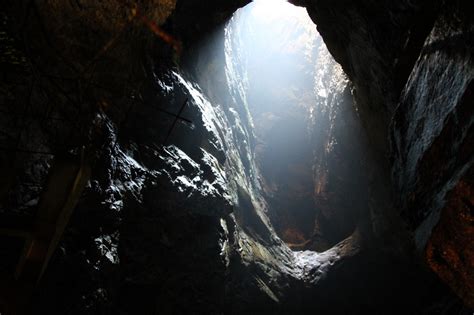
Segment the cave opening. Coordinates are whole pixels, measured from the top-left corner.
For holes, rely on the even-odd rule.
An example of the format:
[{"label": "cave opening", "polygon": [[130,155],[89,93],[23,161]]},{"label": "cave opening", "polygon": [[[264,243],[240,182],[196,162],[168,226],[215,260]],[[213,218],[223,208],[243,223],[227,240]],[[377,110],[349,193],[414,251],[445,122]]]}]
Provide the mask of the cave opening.
[{"label": "cave opening", "polygon": [[0,152],[2,175],[0,185],[0,314],[401,314],[471,314],[473,305],[472,197],[473,173],[472,101],[474,76],[472,41],[474,22],[467,1],[317,1],[287,0],[305,6],[321,35],[302,8],[280,0],[257,0],[245,7],[251,0],[206,1],[182,0],[99,1],[51,1],[3,0],[0,12]]},{"label": "cave opening", "polygon": [[363,187],[361,140],[361,132],[347,79],[339,64],[333,59],[305,8],[296,6],[285,1],[257,0],[236,11],[225,27],[225,43],[226,75],[228,79],[240,93],[243,107],[248,111],[255,139],[252,147],[259,174],[259,182],[262,193],[268,205],[267,215],[275,232],[293,250],[325,250],[352,234],[365,203]]},{"label": "cave opening", "polygon": [[255,149],[256,158],[261,174],[262,187],[269,205],[269,215],[272,225],[279,236],[291,247],[304,243],[312,236],[316,214],[314,201],[312,197],[313,185],[312,170],[312,150],[310,144],[310,136],[307,128],[310,109],[314,98],[312,68],[318,38],[315,26],[304,8],[297,7],[285,1],[255,1],[238,11],[228,27],[236,29],[240,37],[239,43],[240,49],[245,55],[244,61],[248,79],[247,97],[249,110],[252,118],[257,142]]}]

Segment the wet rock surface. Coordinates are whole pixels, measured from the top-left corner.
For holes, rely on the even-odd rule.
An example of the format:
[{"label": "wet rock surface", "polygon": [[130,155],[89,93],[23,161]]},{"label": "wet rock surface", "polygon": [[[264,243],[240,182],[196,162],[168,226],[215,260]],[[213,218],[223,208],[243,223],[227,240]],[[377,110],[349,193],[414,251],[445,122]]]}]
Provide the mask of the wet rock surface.
[{"label": "wet rock surface", "polygon": [[[273,172],[259,166],[258,137],[277,132],[265,123],[267,114],[251,112],[248,102],[253,100],[240,53],[232,50],[233,31],[221,26],[245,1],[206,4],[196,1],[144,1],[108,11],[109,2],[66,4],[55,2],[29,8],[25,0],[5,5],[1,40],[11,53],[2,53],[1,100],[1,124],[5,127],[0,139],[9,150],[2,151],[1,216],[20,215],[25,222],[33,219],[55,152],[77,153],[81,147],[88,146],[93,172],[44,276],[31,299],[33,314],[244,314],[248,313],[299,314],[318,312],[325,314],[415,313],[420,314],[468,314],[472,301],[472,55],[472,23],[465,2],[434,4],[421,1],[335,1],[308,1],[304,3],[335,60],[340,63],[349,80],[326,53],[308,72],[316,91],[308,92],[308,106],[297,114],[300,119],[307,112],[308,141],[314,153],[306,160],[313,185],[303,188],[316,209],[310,242],[295,253],[279,238],[270,211],[267,185]],[[408,242],[411,232],[429,267],[463,299],[465,306],[410,252],[393,245]],[[0,270],[12,273],[21,245],[1,236],[1,253],[7,257]],[[131,22],[137,9],[146,9],[155,24]],[[183,43],[184,54],[157,35],[159,29]],[[202,52],[197,44],[215,37],[223,41]],[[35,12],[53,17],[44,24]],[[280,119],[293,119],[283,109]],[[13,19],[25,21],[23,30]],[[348,180],[349,169],[359,170]],[[181,119],[172,116],[181,110]],[[305,95],[295,99],[306,102]]]},{"label": "wet rock surface", "polygon": [[[435,263],[433,261],[434,249],[433,242],[428,247],[429,263],[460,295],[465,297],[465,302],[471,304],[466,292],[470,292],[468,278],[473,275],[465,272],[465,263],[454,263],[454,258],[462,256],[465,262],[470,261],[468,253],[472,251],[465,241],[469,237],[469,232],[465,233],[466,238],[459,236],[456,247],[447,241],[449,232],[446,232],[444,240],[440,235],[444,225],[458,226],[461,232],[469,221],[469,216],[459,216],[455,223],[447,218],[465,213],[471,202],[458,203],[456,214],[453,213],[453,206],[447,206],[445,220],[450,220],[450,224],[438,220],[444,204],[454,204],[449,201],[452,198],[459,200],[457,184],[464,187],[464,200],[473,199],[462,178],[469,178],[469,169],[472,168],[472,152],[465,149],[472,142],[472,106],[467,109],[465,99],[469,99],[472,69],[472,30],[469,14],[466,13],[467,1],[457,1],[452,3],[413,1],[409,2],[386,3],[386,2],[369,3],[364,1],[364,5],[342,1],[333,4],[325,1],[311,1],[301,3],[306,5],[329,49],[354,84],[354,96],[371,145],[370,151],[374,151],[375,164],[382,166],[374,173],[386,178],[389,177],[387,170],[391,166],[394,182],[395,202],[411,232],[415,234],[416,245],[420,251],[424,251],[433,227],[439,224],[436,237],[439,248],[446,246],[450,248],[444,255],[455,255]],[[392,193],[373,188],[392,184],[369,177],[369,200],[379,201]],[[357,31],[342,30],[353,25],[349,21],[359,20]],[[377,225],[383,228],[394,223],[382,222],[373,226],[377,234]],[[450,269],[451,277],[440,271],[440,264],[444,265],[443,270]],[[379,133],[383,130],[390,135],[392,145],[389,146],[388,137]],[[380,152],[387,151],[391,159],[381,158]],[[385,218],[391,211],[383,209]],[[337,10],[339,4],[344,6],[343,10]],[[452,189],[451,198],[445,195]],[[383,24],[377,21],[385,16]],[[404,86],[400,99],[397,97]],[[371,208],[374,218],[378,216]],[[390,204],[391,197],[385,200]]]},{"label": "wet rock surface", "polygon": [[[440,276],[472,306],[472,291],[470,284],[474,278],[473,273],[466,270],[471,269],[473,248],[470,244],[472,233],[468,227],[473,215],[467,212],[472,206],[472,194],[470,180],[472,176],[473,112],[472,105],[473,81],[472,36],[473,26],[462,5],[459,3],[439,16],[431,33],[427,39],[420,56],[407,83],[394,119],[393,130],[393,138],[395,157],[393,172],[400,195],[401,206],[405,218],[415,232],[416,245],[422,250],[426,250],[429,257],[429,264]],[[433,233],[435,225],[437,233]]]}]

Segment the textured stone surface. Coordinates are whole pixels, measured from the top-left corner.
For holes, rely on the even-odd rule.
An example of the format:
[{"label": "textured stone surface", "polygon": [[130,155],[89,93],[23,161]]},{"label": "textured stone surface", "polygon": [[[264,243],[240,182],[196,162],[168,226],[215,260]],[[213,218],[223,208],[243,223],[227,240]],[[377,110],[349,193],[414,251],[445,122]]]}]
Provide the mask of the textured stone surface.
[{"label": "textured stone surface", "polygon": [[354,106],[349,84],[347,78],[338,64],[333,61],[324,47],[321,46],[316,64],[315,73],[316,83],[315,87],[316,95],[316,101],[311,110],[311,123],[310,127],[314,159],[313,164],[313,170],[314,186],[313,197],[318,208],[318,215],[313,233],[313,238],[309,248],[316,249],[327,249],[352,234],[356,227],[364,220],[368,220],[369,214],[367,210],[367,170],[364,164],[366,147],[365,146],[365,135],[361,127],[356,109]]},{"label": "textured stone surface", "polygon": [[[426,32],[430,31],[431,16],[438,6],[437,2],[427,1],[344,1],[309,0],[302,2],[308,9],[310,15],[318,26],[319,31],[333,56],[342,66],[354,85],[356,92],[355,97],[362,121],[368,132],[371,141],[376,150],[386,152],[388,148],[386,140],[388,131],[387,126],[397,102],[398,95],[418,54],[416,50],[412,52],[406,50],[416,45],[420,45],[424,40],[422,33],[415,43],[410,42],[411,38],[424,30],[424,23],[428,25]],[[405,74],[399,79],[396,74],[401,66],[406,67]],[[404,58],[412,58],[412,64],[400,65]],[[412,45],[405,48],[408,43]]]},{"label": "textured stone surface", "polygon": [[444,281],[448,283],[459,296],[471,307],[473,306],[473,289],[472,285],[473,281],[474,259],[473,255],[474,251],[472,240],[474,237],[472,206],[474,202],[472,188],[473,190],[472,174],[466,173],[466,179],[461,179],[457,185],[447,196],[448,200],[442,212],[439,222],[433,231],[426,248],[426,257],[430,266]]},{"label": "textured stone surface", "polygon": [[[470,285],[474,279],[472,273],[466,271],[472,263],[472,233],[466,229],[473,215],[467,213],[466,208],[472,207],[472,192],[469,180],[472,176],[473,150],[473,81],[474,67],[472,51],[473,43],[472,39],[473,25],[470,17],[465,11],[465,6],[459,5],[448,8],[438,19],[424,47],[402,95],[393,123],[393,139],[395,155],[393,173],[400,196],[401,206],[404,216],[415,232],[416,244],[422,251],[429,241],[428,253],[430,266],[472,305],[472,289]],[[437,261],[435,257],[441,258],[447,254],[446,261]],[[450,268],[452,276],[447,276],[445,268]],[[463,263],[457,262],[454,257],[462,257]],[[437,224],[436,232],[432,237],[432,230]]]},{"label": "textured stone surface", "polygon": [[[398,196],[394,200],[415,237],[418,248],[423,249],[439,219],[440,212],[445,211],[451,214],[453,205],[442,210],[444,204],[453,204],[446,195],[472,166],[472,152],[465,148],[472,147],[472,108],[470,99],[472,80],[472,26],[467,1],[457,1],[445,4],[419,1],[402,2],[366,1],[362,3],[343,1],[332,2],[320,1],[301,1],[297,4],[306,5],[329,49],[348,75],[354,85],[356,102],[371,145],[371,151],[375,150],[375,163],[381,167],[370,176],[369,199],[374,201],[371,211],[374,219],[380,218],[381,224],[374,224],[374,231],[392,224],[385,219],[397,214],[389,210],[392,198],[380,188],[391,184],[376,177],[387,177],[387,161],[380,152],[389,152],[393,166],[394,189]],[[443,265],[459,276],[448,276],[431,258],[430,263],[462,296],[466,296],[472,275],[464,273],[466,268],[451,259]],[[466,219],[447,213],[439,224],[457,226],[462,230]],[[450,244],[448,231],[439,226],[436,235],[437,245],[443,247],[441,239]],[[461,241],[455,248],[458,256],[472,251],[469,242]],[[463,189],[465,201],[472,197],[469,189]],[[389,147],[387,134],[392,135],[394,147]],[[459,200],[460,189],[450,195]],[[458,207],[461,214],[466,205],[457,202]],[[429,257],[433,256],[433,246],[430,242]],[[405,87],[398,106],[398,94]],[[393,124],[388,125],[394,112]],[[454,246],[444,244],[452,250]],[[443,238],[442,231],[447,233]]]},{"label": "textured stone surface", "polygon": [[[286,314],[318,312],[325,314],[411,313],[430,314],[457,314],[469,311],[431,274],[418,265],[414,257],[392,249],[407,240],[389,193],[396,188],[400,210],[422,249],[426,249],[428,265],[468,303],[472,302],[472,184],[472,26],[466,10],[447,3],[437,20],[438,3],[419,1],[313,1],[304,2],[335,59],[340,62],[354,89],[358,115],[344,99],[350,96],[345,80],[330,83],[317,99],[318,106],[329,105],[329,110],[314,119],[334,127],[314,147],[330,147],[327,155],[316,156],[315,196],[325,202],[328,222],[318,221],[322,232],[326,228],[327,245],[314,248],[325,252],[292,252],[276,235],[270,221],[256,157],[256,138],[246,100],[245,71],[226,56],[229,41],[200,52],[198,42],[211,39],[210,32],[247,1],[206,2],[198,1],[143,1],[138,4],[170,35],[185,42],[182,58],[147,25],[138,23],[113,40],[134,11],[134,4],[108,7],[112,2],[49,2],[27,9],[26,2],[9,1],[5,17],[9,49],[16,57],[0,59],[10,67],[1,75],[1,109],[21,116],[2,115],[2,144],[40,151],[76,150],[81,145],[91,146],[94,165],[92,177],[32,302],[36,314],[126,314],[183,313],[230,314],[263,313]],[[32,216],[51,159],[46,156],[5,152],[1,159],[7,174],[2,181],[2,212]],[[369,180],[358,189],[367,193],[368,209],[340,204],[342,192],[326,185],[352,187],[360,181],[340,180],[345,170],[331,171],[341,166],[367,169]],[[359,130],[358,118],[366,130],[371,157],[346,164],[343,157],[353,150],[352,141],[333,143],[346,129]],[[168,138],[167,134],[174,118],[165,112],[176,113],[187,99],[182,115],[193,123],[179,121]],[[340,207],[354,212],[349,221],[333,209]],[[320,65],[322,78],[340,69]],[[398,97],[411,71],[411,75],[395,112]],[[390,161],[393,165],[394,186],[388,177]],[[213,35],[224,40],[225,32],[221,29]],[[93,67],[87,67],[105,47]],[[348,222],[340,231],[330,231]],[[390,132],[393,148],[387,145]],[[424,39],[432,32],[422,51]],[[395,110],[393,125],[388,124]]]}]

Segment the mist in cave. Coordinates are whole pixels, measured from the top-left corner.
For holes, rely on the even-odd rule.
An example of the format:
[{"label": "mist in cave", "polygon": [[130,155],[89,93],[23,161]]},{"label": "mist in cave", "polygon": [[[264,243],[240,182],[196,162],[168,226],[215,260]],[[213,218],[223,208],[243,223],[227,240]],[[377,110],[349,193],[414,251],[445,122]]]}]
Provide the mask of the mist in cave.
[{"label": "mist in cave", "polygon": [[[226,74],[229,84],[226,88],[239,94],[241,98],[233,105],[248,110],[255,141],[252,148],[260,175],[259,182],[268,206],[268,214],[272,226],[280,237],[293,249],[325,249],[350,235],[355,228],[356,214],[364,205],[364,193],[358,191],[357,186],[363,185],[361,174],[361,153],[359,147],[361,134],[355,118],[351,116],[353,108],[347,80],[339,66],[330,55],[305,8],[297,7],[285,1],[254,1],[236,12],[225,28],[225,54]],[[341,181],[333,180],[337,176],[345,176]],[[353,148],[344,148],[348,141]],[[337,191],[337,196],[327,197]],[[331,201],[339,198],[339,204]]]},{"label": "mist in cave", "polygon": [[472,36],[474,24],[468,1],[401,1],[157,0],[126,1],[120,5],[110,0],[52,1],[6,0],[0,4],[0,229],[0,315],[53,314],[417,314],[471,315],[473,303],[472,216],[472,120],[473,79]]},{"label": "mist in cave", "polygon": [[257,1],[238,11],[228,27],[239,36],[238,47],[233,47],[240,52],[247,76],[247,102],[252,119],[257,141],[255,151],[258,164],[261,171],[263,187],[270,205],[269,214],[274,227],[280,236],[288,243],[302,243],[309,239],[313,231],[316,211],[311,194],[313,190],[312,165],[312,149],[310,144],[309,118],[311,109],[314,105],[314,70],[312,65],[316,63],[317,49],[321,40],[305,10],[284,2]]}]

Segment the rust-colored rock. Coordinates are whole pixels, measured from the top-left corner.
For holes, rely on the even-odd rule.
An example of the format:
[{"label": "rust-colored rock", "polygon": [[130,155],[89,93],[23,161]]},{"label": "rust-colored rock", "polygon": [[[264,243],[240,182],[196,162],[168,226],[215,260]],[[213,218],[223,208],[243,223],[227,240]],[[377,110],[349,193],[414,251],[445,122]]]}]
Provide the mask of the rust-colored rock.
[{"label": "rust-colored rock", "polygon": [[426,248],[426,258],[431,269],[457,293],[469,307],[474,307],[474,245],[472,241],[474,238],[474,190],[473,183],[466,180],[458,183],[448,196],[449,200],[442,212],[440,221],[434,230]]},{"label": "rust-colored rock", "polygon": [[113,32],[118,31],[129,21],[131,16],[135,15],[136,9],[146,15],[148,19],[152,20],[159,25],[163,24],[173,11],[176,4],[176,0],[143,0],[139,1],[131,0],[126,0],[118,2],[113,0],[101,1],[85,0],[87,1],[68,1],[54,0],[42,3],[41,7],[41,11],[48,15],[44,17],[48,25],[57,22],[56,27],[65,30],[67,26],[77,32],[75,26],[79,23],[95,29],[99,31]]},{"label": "rust-colored rock", "polygon": [[136,25],[138,30],[145,26],[142,20],[152,21],[154,25],[162,25],[172,13],[176,4],[176,0],[145,0],[137,1],[133,0],[115,1],[111,0],[101,1],[86,0],[82,1],[66,1],[54,0],[42,2],[38,5],[36,14],[39,18],[40,24],[38,28],[44,31],[44,35],[57,52],[63,55],[65,59],[73,63],[79,69],[89,67],[92,62],[107,51],[108,54],[112,53],[114,59],[122,61],[129,60],[130,38],[136,38],[136,31],[130,31],[132,25]]}]

